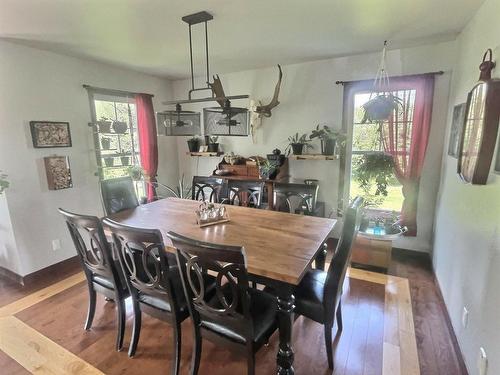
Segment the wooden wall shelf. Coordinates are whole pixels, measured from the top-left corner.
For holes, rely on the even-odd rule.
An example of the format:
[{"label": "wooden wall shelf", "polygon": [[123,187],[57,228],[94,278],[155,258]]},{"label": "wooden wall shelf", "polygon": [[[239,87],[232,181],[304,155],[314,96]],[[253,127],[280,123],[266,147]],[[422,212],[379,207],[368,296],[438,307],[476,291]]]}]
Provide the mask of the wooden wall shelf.
[{"label": "wooden wall shelf", "polygon": [[187,152],[186,154],[191,156],[204,157],[213,157],[220,156],[224,154],[224,152]]},{"label": "wooden wall shelf", "polygon": [[313,154],[304,154],[302,155],[290,155],[289,158],[293,160],[338,160],[340,156],[335,155],[331,155]]}]

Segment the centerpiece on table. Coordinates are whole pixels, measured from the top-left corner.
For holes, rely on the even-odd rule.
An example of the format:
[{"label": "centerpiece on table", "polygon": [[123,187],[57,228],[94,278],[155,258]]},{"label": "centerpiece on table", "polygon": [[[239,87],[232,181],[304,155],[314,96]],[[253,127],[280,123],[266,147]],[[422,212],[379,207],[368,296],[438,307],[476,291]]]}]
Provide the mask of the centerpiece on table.
[{"label": "centerpiece on table", "polygon": [[228,213],[226,207],[222,204],[215,204],[211,202],[206,201],[201,203],[197,211],[195,211],[197,220],[197,224],[201,227],[227,222],[229,221]]}]

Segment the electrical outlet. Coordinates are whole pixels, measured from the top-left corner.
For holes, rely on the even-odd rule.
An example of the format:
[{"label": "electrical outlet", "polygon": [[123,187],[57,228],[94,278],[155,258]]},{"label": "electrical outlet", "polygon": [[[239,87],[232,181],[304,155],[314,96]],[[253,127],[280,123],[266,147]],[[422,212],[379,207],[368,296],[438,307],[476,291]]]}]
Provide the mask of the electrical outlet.
[{"label": "electrical outlet", "polygon": [[467,307],[464,306],[463,308],[462,315],[462,324],[463,328],[467,328],[468,324],[469,315],[469,311],[468,311]]},{"label": "electrical outlet", "polygon": [[479,375],[487,375],[488,365],[488,361],[486,353],[484,348],[482,347],[480,347],[478,361],[478,365]]},{"label": "electrical outlet", "polygon": [[52,240],[52,247],[53,251],[57,251],[61,249],[61,244],[59,239],[56,239]]}]

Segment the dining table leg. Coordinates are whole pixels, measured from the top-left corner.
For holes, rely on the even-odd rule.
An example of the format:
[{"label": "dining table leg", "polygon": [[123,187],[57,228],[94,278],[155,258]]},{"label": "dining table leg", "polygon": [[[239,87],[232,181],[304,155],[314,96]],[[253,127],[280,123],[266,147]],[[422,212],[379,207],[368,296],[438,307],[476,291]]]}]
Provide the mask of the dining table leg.
[{"label": "dining table leg", "polygon": [[295,298],[293,294],[293,290],[291,286],[282,286],[277,291],[278,314],[279,336],[279,348],[277,356],[277,375],[294,375],[294,369],[293,364],[294,358],[294,354],[292,346],[292,339],[294,316],[295,302]]}]

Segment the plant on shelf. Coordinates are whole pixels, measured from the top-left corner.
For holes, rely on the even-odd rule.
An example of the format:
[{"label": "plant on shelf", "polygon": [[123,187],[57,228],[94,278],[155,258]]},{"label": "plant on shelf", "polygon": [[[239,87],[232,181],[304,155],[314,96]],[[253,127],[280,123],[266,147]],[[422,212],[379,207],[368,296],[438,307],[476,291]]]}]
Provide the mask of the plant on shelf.
[{"label": "plant on shelf", "polygon": [[298,131],[296,134],[288,137],[288,144],[285,150],[285,151],[288,156],[292,150],[294,155],[302,155],[304,148],[312,148],[314,147],[310,144],[311,140],[307,138],[307,134],[299,135]]},{"label": "plant on shelf", "polygon": [[4,194],[3,193],[10,185],[9,181],[7,179],[8,176],[5,174],[0,170],[0,195]]},{"label": "plant on shelf", "polygon": [[198,152],[200,147],[200,138],[196,137],[198,136],[193,136],[193,137],[187,140],[187,141],[189,152]]},{"label": "plant on shelf", "polygon": [[206,142],[208,147],[207,151],[210,152],[219,152],[219,149],[218,136],[206,136]]},{"label": "plant on shelf", "polygon": [[333,129],[326,125],[321,127],[319,123],[309,136],[309,139],[312,140],[316,138],[320,139],[321,143],[321,151],[323,155],[334,155],[337,148],[341,148],[344,146],[346,138],[345,134],[339,130]]},{"label": "plant on shelf", "polygon": [[[363,191],[363,197],[365,201],[364,205],[375,207],[380,205],[388,194],[387,188],[394,176],[394,162],[391,155],[381,152],[370,152],[364,154],[358,162],[356,163],[353,171],[354,179],[358,182],[360,187]],[[374,183],[376,188],[374,193],[372,193]]]},{"label": "plant on shelf", "polygon": [[259,173],[259,176],[263,179],[273,179],[276,177],[278,170],[278,164],[274,162],[267,159],[265,159],[265,160],[261,162],[257,162],[258,169]]}]

